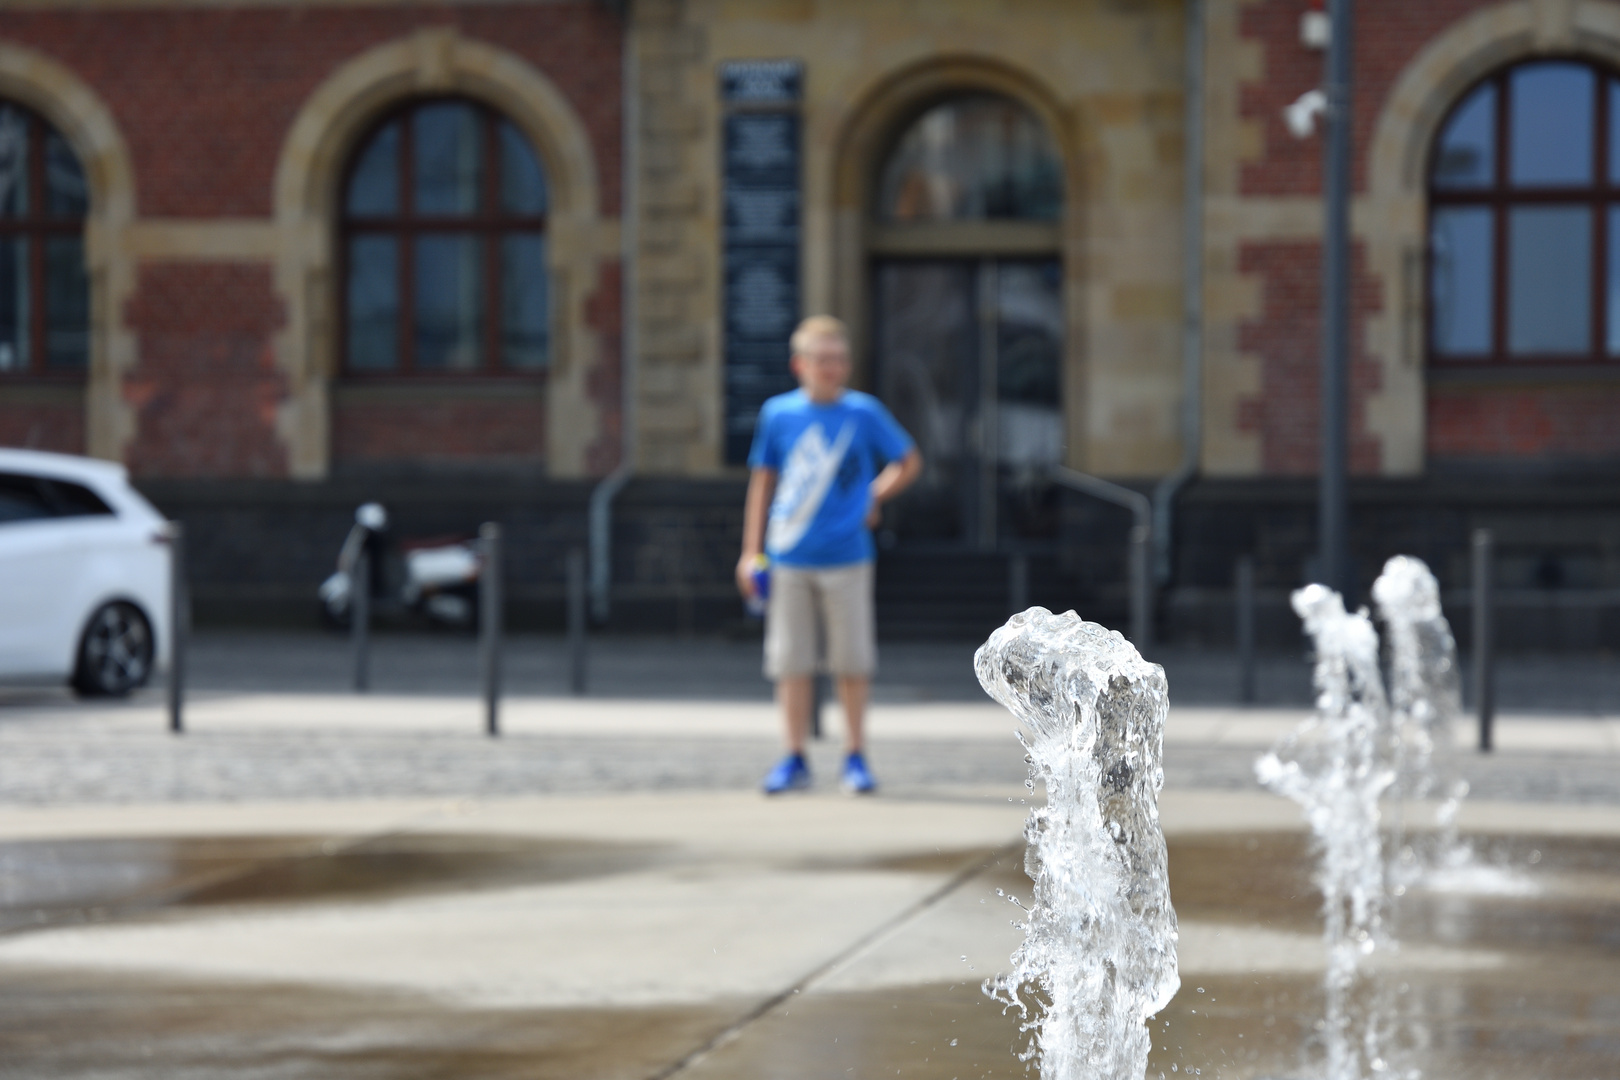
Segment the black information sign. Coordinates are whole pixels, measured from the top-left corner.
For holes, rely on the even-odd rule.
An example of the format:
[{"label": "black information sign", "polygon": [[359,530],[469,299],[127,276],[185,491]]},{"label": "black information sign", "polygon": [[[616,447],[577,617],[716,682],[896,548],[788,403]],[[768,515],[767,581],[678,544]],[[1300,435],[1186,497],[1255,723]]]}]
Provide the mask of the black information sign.
[{"label": "black information sign", "polygon": [[760,407],[767,398],[795,387],[788,365],[790,335],[800,316],[801,120],[798,107],[802,92],[803,68],[798,61],[741,61],[722,64],[719,89],[726,109],[723,136],[723,232],[725,459],[728,464],[745,463]]}]

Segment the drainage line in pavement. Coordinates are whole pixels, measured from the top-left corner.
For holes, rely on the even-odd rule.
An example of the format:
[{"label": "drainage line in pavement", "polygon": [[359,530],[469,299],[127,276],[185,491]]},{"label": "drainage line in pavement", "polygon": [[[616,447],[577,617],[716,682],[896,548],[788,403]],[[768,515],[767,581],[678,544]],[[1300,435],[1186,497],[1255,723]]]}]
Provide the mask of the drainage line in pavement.
[{"label": "drainage line in pavement", "polygon": [[791,985],[759,1003],[701,1045],[649,1076],[647,1080],[668,1080],[682,1073],[720,1047],[735,1039],[747,1028],[793,996],[808,988],[846,961],[935,905],[968,882],[988,870],[1000,860],[1021,850],[1026,843],[1021,839],[996,849],[984,860],[959,871],[940,886],[893,917],[867,933]]}]

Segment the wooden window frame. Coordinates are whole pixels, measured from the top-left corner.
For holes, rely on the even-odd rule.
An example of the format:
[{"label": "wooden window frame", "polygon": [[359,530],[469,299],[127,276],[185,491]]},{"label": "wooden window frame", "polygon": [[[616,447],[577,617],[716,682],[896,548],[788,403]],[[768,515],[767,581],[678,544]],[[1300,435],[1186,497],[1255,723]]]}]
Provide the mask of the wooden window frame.
[{"label": "wooden window frame", "polygon": [[50,368],[47,363],[48,336],[47,328],[45,240],[54,236],[84,237],[86,215],[50,215],[46,197],[46,145],[49,134],[61,134],[33,109],[11,99],[4,99],[2,103],[21,113],[27,120],[27,212],[19,217],[0,216],[0,238],[22,238],[28,241],[28,314],[30,337],[26,362],[21,369],[0,373],[0,383],[14,383],[18,381],[80,383],[87,381],[89,364],[76,368]]},{"label": "wooden window frame", "polygon": [[[529,370],[504,368],[501,363],[501,239],[508,235],[545,235],[549,214],[519,215],[501,210],[499,129],[506,117],[476,99],[454,95],[414,98],[387,112],[358,140],[344,171],[339,195],[338,310],[338,368],[344,380],[363,381],[503,379],[529,381],[545,378],[550,368],[550,356],[544,366]],[[474,234],[483,241],[484,304],[481,366],[467,369],[420,369],[416,364],[416,342],[414,268],[417,238],[438,234]],[[445,103],[466,104],[476,111],[482,131],[481,161],[482,179],[478,209],[470,215],[420,215],[415,212],[413,114],[423,107]],[[396,367],[384,370],[352,368],[349,363],[349,280],[351,239],[362,236],[390,236],[398,241],[397,273],[398,307]],[[396,166],[399,204],[395,216],[353,216],[348,210],[350,186],[365,150],[385,127],[399,120],[400,136]],[[550,189],[543,162],[531,143],[530,148],[541,168],[549,207]]]},{"label": "wooden window frame", "polygon": [[[1425,327],[1424,353],[1431,367],[1443,372],[1517,369],[1532,375],[1562,368],[1598,372],[1620,362],[1620,353],[1607,353],[1608,210],[1620,208],[1620,178],[1610,177],[1610,86],[1620,86],[1620,73],[1582,56],[1553,56],[1527,58],[1499,69],[1470,86],[1451,106],[1434,136],[1426,176],[1427,204],[1424,271]],[[1590,291],[1591,315],[1587,353],[1517,354],[1508,350],[1508,222],[1511,209],[1522,206],[1564,206],[1590,209],[1592,216]],[[1513,187],[1510,178],[1512,73],[1523,66],[1553,62],[1580,65],[1594,75],[1593,184],[1584,186]],[[1434,339],[1435,313],[1433,223],[1436,208],[1481,207],[1490,210],[1492,223],[1491,346],[1489,353],[1447,354],[1436,349]],[[1496,147],[1493,177],[1489,186],[1474,188],[1441,188],[1434,183],[1434,165],[1440,137],[1459,109],[1487,84],[1495,88],[1495,114],[1492,119]]]}]

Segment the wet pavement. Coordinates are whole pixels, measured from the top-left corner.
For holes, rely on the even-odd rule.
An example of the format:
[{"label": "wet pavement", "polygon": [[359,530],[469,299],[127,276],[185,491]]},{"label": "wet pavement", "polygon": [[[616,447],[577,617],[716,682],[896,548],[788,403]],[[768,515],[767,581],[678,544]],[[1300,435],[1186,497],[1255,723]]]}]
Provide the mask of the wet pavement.
[{"label": "wet pavement", "polygon": [[[1000,894],[1028,895],[1019,840],[1022,788],[968,788],[866,802],[819,795],[770,803],[739,792],[555,797],[512,800],[0,809],[0,1055],[6,1077],[43,1078],[644,1078],[1010,1077],[1024,1075],[1019,1024],[978,990],[1017,945],[1016,912]],[[1463,825],[1478,858],[1474,871],[1404,897],[1395,913],[1402,949],[1379,969],[1398,1006],[1397,1061],[1434,1078],[1612,1078],[1620,1040],[1620,813],[1604,808],[1482,803],[1468,807]],[[1323,962],[1309,854],[1295,811],[1281,800],[1250,793],[1167,792],[1164,802],[1173,892],[1181,922],[1182,991],[1158,1020],[1150,1076],[1308,1077]]]}]

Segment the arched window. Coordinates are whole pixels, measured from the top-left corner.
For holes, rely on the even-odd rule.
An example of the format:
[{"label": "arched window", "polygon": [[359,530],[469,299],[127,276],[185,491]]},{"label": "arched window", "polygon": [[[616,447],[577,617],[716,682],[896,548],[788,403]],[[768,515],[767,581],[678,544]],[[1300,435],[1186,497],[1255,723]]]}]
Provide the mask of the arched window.
[{"label": "arched window", "polygon": [[1429,355],[1436,364],[1595,362],[1620,359],[1620,78],[1584,60],[1529,61],[1498,72],[1476,86],[1452,110],[1440,130],[1430,161]]},{"label": "arched window", "polygon": [[513,124],[482,105],[462,98],[416,101],[390,116],[363,142],[351,164],[345,185],[341,227],[343,251],[344,370],[351,375],[537,373],[550,362],[545,230],[547,191],[544,174],[529,142]]},{"label": "arched window", "polygon": [[1061,166],[1045,128],[1031,112],[1018,103],[998,95],[966,93],[928,109],[901,134],[881,173],[878,203],[879,219],[886,222],[933,222],[1000,219],[1055,221],[1062,207]]},{"label": "arched window", "polygon": [[89,363],[89,291],[84,249],[84,221],[89,203],[84,171],[70,145],[48,122],[19,105],[0,101],[0,378],[33,375],[83,375]]},{"label": "arched window", "polygon": [[1063,456],[1065,431],[1061,394],[1064,327],[1059,221],[1063,205],[1063,163],[1046,125],[1024,104],[1003,95],[968,91],[933,102],[900,129],[876,172],[871,232],[874,384],[879,395],[920,443],[926,472],[889,515],[898,540],[965,544],[985,549],[1050,540],[1056,535],[1056,503],[1046,477]]}]

